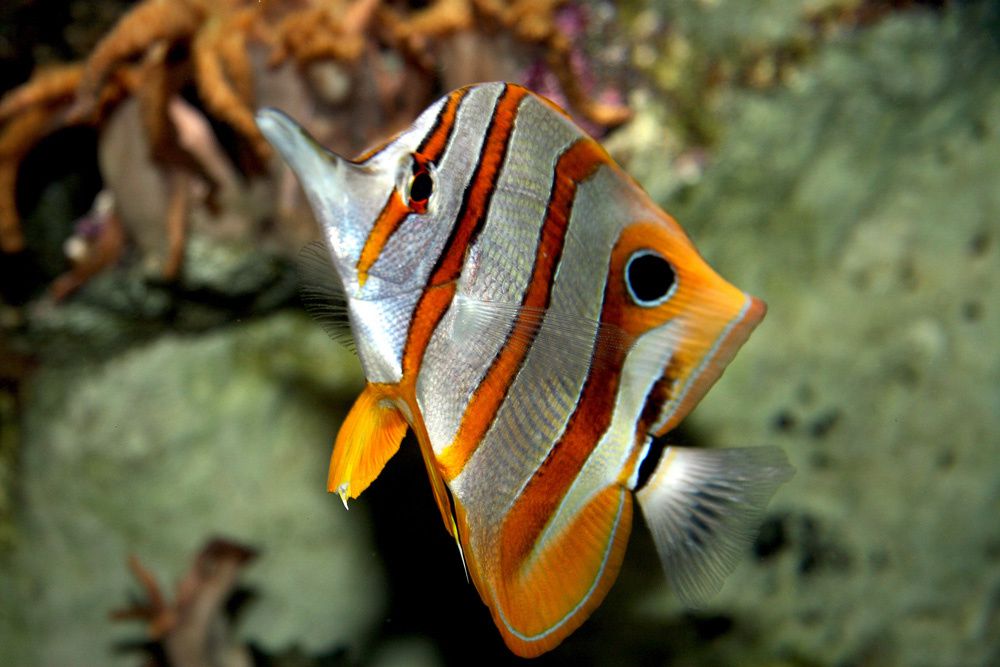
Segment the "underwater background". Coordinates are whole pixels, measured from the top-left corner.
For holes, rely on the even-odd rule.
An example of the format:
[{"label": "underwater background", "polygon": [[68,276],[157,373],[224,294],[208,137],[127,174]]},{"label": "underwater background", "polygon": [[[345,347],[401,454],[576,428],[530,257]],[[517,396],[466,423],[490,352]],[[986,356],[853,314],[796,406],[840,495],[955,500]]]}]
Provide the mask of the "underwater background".
[{"label": "underwater background", "polygon": [[715,387],[671,439],[700,447],[779,444],[798,471],[775,495],[753,549],[706,607],[686,610],[668,589],[646,528],[636,526],[619,580],[595,615],[538,665],[1000,666],[1000,3],[890,0],[665,0],[645,2],[439,2],[176,0],[65,2],[10,0],[0,8],[0,434],[0,665],[416,666],[525,663],[507,652],[441,524],[415,444],[411,439],[348,513],[325,489],[330,445],[363,380],[356,358],[306,315],[297,300],[296,255],[317,233],[296,185],[245,120],[256,106],[282,106],[340,153],[357,152],[407,125],[424,106],[457,85],[490,78],[520,81],[564,105],[689,233],[701,252],[724,277],[767,302],[770,312]]}]

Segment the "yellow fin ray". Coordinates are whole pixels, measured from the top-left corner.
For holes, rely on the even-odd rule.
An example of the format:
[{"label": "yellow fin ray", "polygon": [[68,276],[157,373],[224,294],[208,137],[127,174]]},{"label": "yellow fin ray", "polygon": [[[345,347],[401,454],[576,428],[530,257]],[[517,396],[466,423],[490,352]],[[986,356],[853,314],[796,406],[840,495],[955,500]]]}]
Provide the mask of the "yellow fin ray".
[{"label": "yellow fin ray", "polygon": [[407,429],[407,424],[402,414],[387,398],[383,390],[373,385],[368,385],[355,402],[343,423],[337,437],[332,454],[328,477],[328,491],[339,494],[346,507],[348,499],[357,498],[379,474],[387,462],[398,450]]}]

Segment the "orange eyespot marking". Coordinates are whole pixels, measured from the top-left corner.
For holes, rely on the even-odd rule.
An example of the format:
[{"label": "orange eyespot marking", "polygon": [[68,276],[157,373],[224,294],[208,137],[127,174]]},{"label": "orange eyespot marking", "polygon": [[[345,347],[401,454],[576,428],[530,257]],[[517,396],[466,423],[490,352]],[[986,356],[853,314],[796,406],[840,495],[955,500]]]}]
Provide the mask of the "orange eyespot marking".
[{"label": "orange eyespot marking", "polygon": [[409,181],[407,191],[407,204],[412,212],[421,214],[427,211],[428,203],[434,187],[433,177],[430,170],[430,162],[420,154],[413,154],[412,173]]}]

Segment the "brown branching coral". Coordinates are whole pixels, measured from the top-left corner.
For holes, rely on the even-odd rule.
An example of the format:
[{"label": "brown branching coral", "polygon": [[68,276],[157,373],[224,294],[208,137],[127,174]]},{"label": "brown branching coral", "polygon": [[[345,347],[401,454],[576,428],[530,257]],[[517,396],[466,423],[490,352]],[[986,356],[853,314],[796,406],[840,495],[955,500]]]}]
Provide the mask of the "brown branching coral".
[{"label": "brown branching coral", "polygon": [[23,86],[6,95],[0,102],[0,122],[3,122],[32,108],[53,106],[59,103],[73,100],[83,75],[83,67],[79,64],[72,64],[53,67],[40,71],[32,80],[31,85]]},{"label": "brown branching coral", "polygon": [[196,557],[191,567],[177,586],[173,602],[164,596],[153,574],[135,556],[129,557],[128,566],[144,590],[145,598],[129,607],[112,613],[112,618],[118,620],[138,620],[146,622],[148,638],[162,649],[168,664],[198,666],[203,665],[242,666],[252,664],[249,651],[232,637],[230,623],[225,616],[225,603],[235,590],[241,570],[256,557],[256,552],[249,547],[223,539],[213,539],[206,543]]},{"label": "brown branching coral", "polygon": [[138,5],[118,22],[110,34],[99,43],[84,65],[83,79],[77,89],[77,101],[71,116],[75,121],[84,118],[94,111],[95,103],[107,79],[118,66],[131,58],[163,43],[169,43],[186,38],[193,34],[203,18],[198,3],[181,0],[147,0]]},{"label": "brown branching coral", "polygon": [[362,54],[366,46],[365,35],[375,16],[380,0],[358,0],[349,6],[342,6],[339,2],[309,7],[305,10],[288,15],[278,25],[270,37],[274,45],[270,60],[271,65],[279,64],[289,57],[302,64],[328,59],[350,63],[356,61]]},{"label": "brown branching coral", "polygon": [[[272,152],[252,120],[256,107],[273,104],[310,116],[319,137],[336,138],[338,122],[354,134],[354,151],[390,132],[444,90],[490,73],[495,78],[516,78],[517,68],[501,53],[497,35],[516,46],[521,58],[540,60],[556,75],[571,110],[604,128],[621,123],[629,116],[626,108],[590,99],[574,68],[574,40],[558,27],[557,13],[568,0],[519,0],[509,3],[496,0],[438,0],[420,8],[383,0],[142,0],[123,16],[83,62],[40,71],[28,82],[0,98],[0,252],[13,253],[25,247],[15,197],[19,165],[41,138],[63,127],[88,124],[102,129],[102,143],[117,133],[106,131],[133,99],[137,104],[143,145],[166,192],[160,220],[167,225],[161,269],[167,279],[180,276],[192,206],[216,207],[218,191],[234,187],[236,171],[248,176],[261,173]],[[457,67],[447,42],[464,37],[479,41],[481,47],[462,51],[477,54],[481,67]],[[229,129],[206,144],[193,141],[191,131],[197,126]],[[119,204],[136,192],[118,192]],[[133,225],[125,214],[121,217],[126,231]],[[204,116],[202,121],[189,122],[192,115]]]}]

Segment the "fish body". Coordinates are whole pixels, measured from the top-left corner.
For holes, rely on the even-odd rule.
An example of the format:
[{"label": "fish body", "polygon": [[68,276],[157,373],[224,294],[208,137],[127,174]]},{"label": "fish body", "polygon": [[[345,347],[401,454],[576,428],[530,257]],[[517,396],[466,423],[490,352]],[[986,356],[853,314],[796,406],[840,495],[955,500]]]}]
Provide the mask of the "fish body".
[{"label": "fish body", "polygon": [[459,544],[468,572],[509,648],[521,656],[535,656],[554,647],[585,620],[607,593],[621,566],[636,501],[646,517],[669,579],[684,599],[694,601],[714,592],[738,559],[772,493],[791,474],[782,452],[772,448],[701,450],[665,446],[663,438],[694,407],[765,312],[764,303],[724,281],[705,263],[679,225],[666,213],[554,104],[514,84],[488,83],[458,89],[429,107],[408,130],[352,162],[325,150],[281,112],[266,109],[257,115],[260,129],[295,171],[320,222],[336,275],[345,295],[350,325],[368,383],[337,434],[328,486],[345,501],[358,496],[377,476],[409,428],[416,435],[444,524]]}]

